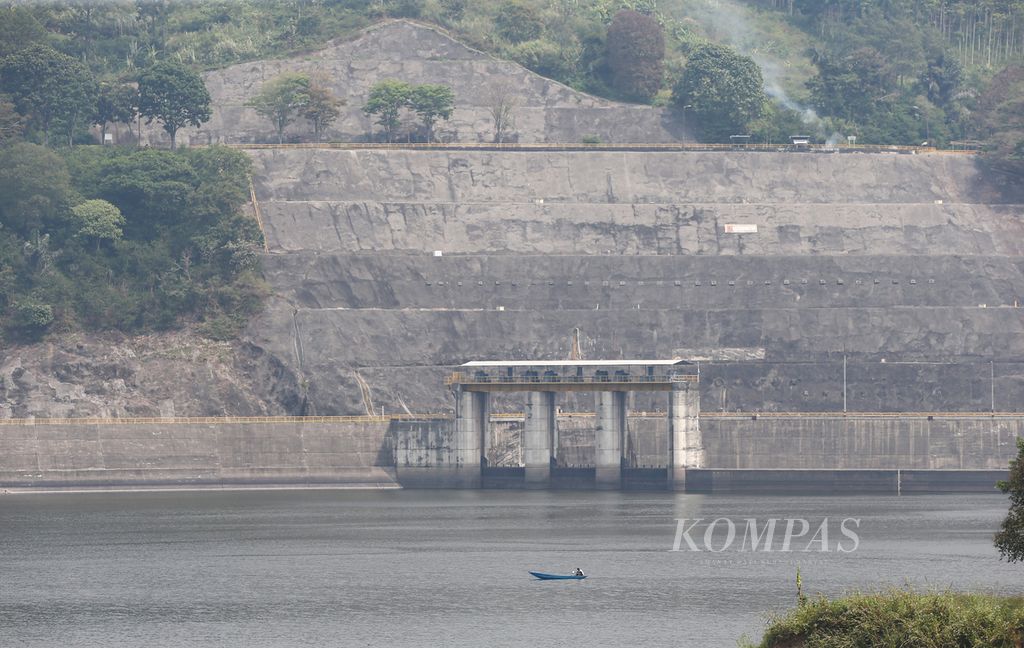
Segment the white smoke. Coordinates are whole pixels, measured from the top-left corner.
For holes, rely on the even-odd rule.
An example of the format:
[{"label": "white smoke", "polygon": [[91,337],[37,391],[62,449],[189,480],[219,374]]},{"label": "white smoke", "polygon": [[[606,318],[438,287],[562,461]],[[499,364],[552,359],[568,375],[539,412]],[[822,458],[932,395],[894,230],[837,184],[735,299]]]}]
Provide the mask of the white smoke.
[{"label": "white smoke", "polygon": [[845,139],[841,133],[837,132],[833,132],[826,140],[826,147],[834,147],[845,141]]},{"label": "white smoke", "polygon": [[710,31],[721,37],[741,53],[752,58],[761,69],[764,80],[766,94],[782,106],[799,113],[804,124],[817,128],[821,126],[821,119],[811,107],[798,103],[787,94],[782,85],[782,64],[778,59],[768,56],[756,45],[757,39],[747,20],[744,9],[731,0],[705,0],[700,10],[702,21],[709,27]]}]

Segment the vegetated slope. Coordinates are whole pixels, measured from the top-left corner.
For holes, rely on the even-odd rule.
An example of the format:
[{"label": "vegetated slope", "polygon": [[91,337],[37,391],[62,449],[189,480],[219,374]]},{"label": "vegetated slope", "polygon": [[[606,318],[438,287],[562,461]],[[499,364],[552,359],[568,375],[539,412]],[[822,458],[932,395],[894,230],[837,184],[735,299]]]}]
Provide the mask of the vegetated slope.
[{"label": "vegetated slope", "polygon": [[[853,410],[984,410],[991,406],[993,372],[997,409],[1020,403],[1022,291],[1019,205],[986,205],[985,183],[972,157],[774,153],[484,153],[412,151],[259,151],[251,151],[271,250],[263,265],[277,296],[249,330],[252,342],[300,374],[317,413],[364,412],[356,375],[369,384],[374,406],[431,412],[451,405],[442,379],[449,367],[471,359],[563,359],[573,327],[581,328],[589,358],[674,357],[701,359],[705,407],[730,410],[842,410],[843,356],[848,360],[847,406]],[[757,225],[757,233],[729,234],[728,224]]]},{"label": "vegetated slope", "polygon": [[836,648],[854,645],[910,645],[933,646],[971,645],[984,646],[1018,646],[1024,636],[1024,598],[949,592],[922,593],[900,590],[887,592],[856,594],[832,600],[823,597],[810,599],[786,615],[772,620],[759,647],[770,648],[813,645],[825,648]]},{"label": "vegetated slope", "polygon": [[244,0],[239,2],[169,3],[74,3],[16,4],[0,12],[0,56],[35,43],[49,43],[85,62],[97,73],[129,80],[156,61],[171,59],[204,69],[315,50],[384,18],[414,19],[444,27],[469,45],[591,94],[614,99],[629,95],[616,82],[607,33],[616,12],[625,7],[653,16],[661,26],[666,46],[661,88],[650,100],[664,106],[691,53],[706,42],[728,43],[756,60],[763,72],[769,93],[775,99],[764,117],[747,126],[757,140],[781,141],[798,131],[828,139],[833,133],[858,136],[861,142],[910,143],[976,138],[997,142],[1006,138],[990,127],[978,102],[993,74],[1024,59],[1024,7],[1020,3],[916,0],[847,2],[788,0],[645,0],[641,2],[525,0],[384,0],[362,3],[284,3]]}]

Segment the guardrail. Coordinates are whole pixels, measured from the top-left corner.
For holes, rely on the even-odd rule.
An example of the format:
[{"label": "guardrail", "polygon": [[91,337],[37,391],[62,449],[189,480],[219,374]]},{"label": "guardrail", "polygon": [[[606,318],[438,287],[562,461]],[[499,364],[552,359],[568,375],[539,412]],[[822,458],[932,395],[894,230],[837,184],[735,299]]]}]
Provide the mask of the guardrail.
[{"label": "guardrail", "polygon": [[397,414],[380,416],[302,416],[224,417],[130,417],[118,418],[114,417],[102,418],[18,418],[0,419],[0,426],[67,425],[146,425],[150,424],[171,425],[196,424],[277,424],[300,423],[376,423],[411,420],[431,420],[452,418],[447,414],[428,414],[418,415]]},{"label": "guardrail", "polygon": [[472,385],[487,385],[564,384],[568,385],[591,384],[601,385],[616,384],[668,384],[678,382],[698,382],[698,375],[675,375],[671,376],[621,375],[610,374],[606,376],[547,376],[540,374],[536,376],[509,376],[491,375],[481,376],[460,372],[454,372],[446,380],[446,385],[450,386],[455,384]]},{"label": "guardrail", "polygon": [[[380,416],[312,416],[224,417],[136,417],[112,418],[0,418],[0,427],[55,425],[172,425],[195,424],[215,425],[224,424],[365,423],[382,423],[394,421],[425,420],[451,420],[453,415],[444,413],[400,414]],[[1024,419],[1024,412],[796,412],[741,412],[701,411],[700,418],[788,419],[814,418],[941,419],[989,418],[996,419]],[[628,413],[629,417],[650,418],[665,417],[667,412],[636,411]],[[491,413],[491,418],[522,418],[525,414],[521,412]],[[594,417],[595,412],[560,412],[558,416],[575,417]]]},{"label": "guardrail", "polygon": [[859,412],[855,411],[843,412],[741,412],[701,411],[700,418],[748,418],[752,419],[765,418],[918,418],[928,419],[943,418],[1019,418],[1024,419],[1024,412]]},{"label": "guardrail", "polygon": [[222,145],[234,148],[296,148],[330,148],[346,150],[506,150],[510,152],[580,152],[584,150],[612,150],[616,152],[685,152],[689,150],[754,150],[758,152],[797,153],[883,153],[918,154],[946,153],[960,155],[976,155],[975,150],[940,149],[933,146],[909,146],[893,144],[840,144],[833,146],[814,144],[803,146],[782,143],[772,144],[719,144],[691,142],[651,143],[622,143],[590,144],[570,142],[562,143],[503,143],[471,142],[400,143],[360,142],[305,142],[290,144],[227,143]]}]

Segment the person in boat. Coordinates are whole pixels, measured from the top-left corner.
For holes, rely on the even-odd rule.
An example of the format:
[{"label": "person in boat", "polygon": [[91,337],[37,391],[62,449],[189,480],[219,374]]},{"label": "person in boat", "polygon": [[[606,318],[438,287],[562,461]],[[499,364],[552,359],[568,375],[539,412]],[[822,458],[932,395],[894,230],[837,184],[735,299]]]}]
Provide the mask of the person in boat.
[{"label": "person in boat", "polygon": [[573,575],[576,576],[580,577],[584,576],[584,572],[579,568],[577,567]]}]

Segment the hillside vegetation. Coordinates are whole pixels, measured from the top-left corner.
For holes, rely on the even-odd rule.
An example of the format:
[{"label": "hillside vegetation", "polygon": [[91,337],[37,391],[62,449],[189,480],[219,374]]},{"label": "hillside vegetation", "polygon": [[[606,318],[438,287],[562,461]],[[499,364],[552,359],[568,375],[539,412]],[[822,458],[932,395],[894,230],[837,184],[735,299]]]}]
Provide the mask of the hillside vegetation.
[{"label": "hillside vegetation", "polygon": [[980,594],[938,593],[921,593],[900,590],[872,594],[859,594],[834,600],[822,598],[809,600],[788,614],[771,621],[759,648],[850,648],[862,646],[913,646],[917,648],[943,648],[951,646],[983,646],[989,648],[1018,648],[1024,641],[1024,599]]},{"label": "hillside vegetation", "polygon": [[[50,3],[31,6],[11,5],[0,23],[0,55],[43,40],[82,61],[101,76],[124,77],[166,58],[203,68],[311,49],[386,17],[412,18],[440,24],[471,44],[587,92],[618,99],[670,104],[672,89],[694,51],[709,42],[728,44],[759,63],[772,102],[762,118],[749,125],[756,139],[774,141],[800,131],[823,138],[836,134],[857,136],[861,142],[914,143],[984,138],[997,141],[1020,136],[1020,124],[994,126],[985,96],[993,75],[1024,57],[1024,2],[1008,0],[515,0],[291,0],[225,0],[200,3],[114,0],[102,3]],[[614,15],[624,8],[655,18],[663,33],[664,51],[653,93],[636,93],[615,64],[624,50],[608,40]]]},{"label": "hillside vegetation", "polygon": [[239,207],[248,196],[249,159],[241,152],[216,148],[175,151],[114,149],[107,147],[76,147],[62,155],[32,143],[19,143],[0,149],[0,340],[32,340],[47,332],[79,329],[137,331],[173,328],[192,318],[210,338],[231,338],[261,303],[265,291],[256,271],[261,236],[254,220],[241,214]]}]

